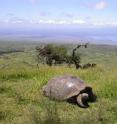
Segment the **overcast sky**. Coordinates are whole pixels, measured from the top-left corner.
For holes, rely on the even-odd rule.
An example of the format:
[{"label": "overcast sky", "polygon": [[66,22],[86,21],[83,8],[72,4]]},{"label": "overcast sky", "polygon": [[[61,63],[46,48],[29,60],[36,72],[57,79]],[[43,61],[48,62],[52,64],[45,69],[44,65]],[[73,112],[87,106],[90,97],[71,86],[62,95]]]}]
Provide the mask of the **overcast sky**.
[{"label": "overcast sky", "polygon": [[23,25],[28,24],[32,25],[37,24],[59,24],[63,25],[68,24],[72,25],[73,24],[82,25],[86,25],[105,26],[117,26],[117,0],[1,0],[0,3],[0,26],[13,24],[14,25],[18,24]]}]

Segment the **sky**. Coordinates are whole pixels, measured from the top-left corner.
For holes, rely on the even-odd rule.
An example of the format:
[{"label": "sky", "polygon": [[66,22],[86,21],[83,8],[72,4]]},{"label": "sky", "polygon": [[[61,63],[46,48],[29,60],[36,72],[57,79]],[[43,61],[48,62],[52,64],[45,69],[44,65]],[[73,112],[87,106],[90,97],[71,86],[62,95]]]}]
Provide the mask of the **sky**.
[{"label": "sky", "polygon": [[1,28],[3,26],[18,25],[22,26],[25,25],[46,24],[69,25],[75,25],[73,24],[81,25],[85,25],[104,26],[117,26],[117,9],[116,4],[117,6],[117,1],[115,0],[1,0],[0,3],[0,24]]},{"label": "sky", "polygon": [[97,42],[109,43],[117,44],[117,0],[1,0],[0,3],[0,39],[11,39],[8,37],[11,37],[17,39],[23,37],[28,37],[28,40],[32,38],[34,41],[34,39],[39,40],[38,38],[42,37],[46,39],[54,40],[59,39],[74,40],[81,39],[89,40],[93,41],[94,40]]}]

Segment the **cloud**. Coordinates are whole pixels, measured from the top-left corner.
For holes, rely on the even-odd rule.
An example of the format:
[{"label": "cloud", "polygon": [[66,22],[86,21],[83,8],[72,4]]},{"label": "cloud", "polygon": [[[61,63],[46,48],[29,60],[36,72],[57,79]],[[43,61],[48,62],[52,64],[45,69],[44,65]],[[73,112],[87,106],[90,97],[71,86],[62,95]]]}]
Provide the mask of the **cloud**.
[{"label": "cloud", "polygon": [[0,20],[0,24],[5,24],[9,23],[9,20],[7,19],[3,19],[5,20]]},{"label": "cloud", "polygon": [[85,24],[85,21],[83,20],[77,19],[69,21],[67,20],[57,20],[52,19],[48,20],[44,20],[32,21],[30,22],[32,23],[45,24]]},{"label": "cloud", "polygon": [[9,21],[9,22],[14,23],[23,23],[24,21],[25,20],[20,18],[13,16],[15,17],[10,18]]},{"label": "cloud", "polygon": [[39,16],[44,17],[48,16],[50,14],[46,12],[41,12],[40,11]]},{"label": "cloud", "polygon": [[100,2],[95,4],[94,7],[96,9],[103,9],[107,7],[107,3],[104,1],[100,1]]},{"label": "cloud", "polygon": [[37,1],[38,0],[30,0],[32,4],[35,4]]},{"label": "cloud", "polygon": [[[116,20],[114,21],[109,21],[98,19],[96,19],[90,16],[86,16],[85,18],[76,18],[74,17],[70,19],[65,18],[61,19],[63,18],[59,19],[51,19],[47,17],[45,18],[40,18],[30,19],[26,19],[22,17],[23,18],[18,17],[13,14],[9,13],[11,14],[8,13],[9,17],[8,17],[5,19],[0,19],[0,24],[3,24],[1,23],[6,24],[33,24],[31,25],[35,24],[33,25],[37,24],[35,25],[41,24],[39,25],[43,24],[64,25],[85,25],[92,26],[90,25],[95,26],[117,26],[117,22]],[[41,16],[46,16],[46,14],[44,13],[40,13],[43,15]]]},{"label": "cloud", "polygon": [[93,22],[92,25],[99,26],[100,26],[111,25],[103,22]]},{"label": "cloud", "polygon": [[73,24],[83,24],[87,23],[83,20],[75,19],[77,20],[73,20],[72,23]]},{"label": "cloud", "polygon": [[66,18],[73,18],[74,17],[73,14],[69,13],[62,13],[61,15]]},{"label": "cloud", "polygon": [[[51,20],[42,20],[34,21],[34,23],[43,24],[68,24],[70,23],[64,20],[55,20],[49,19]],[[32,22],[33,24],[33,21]]]},{"label": "cloud", "polygon": [[43,20],[44,19],[40,20],[36,20],[38,21],[34,20],[30,21],[31,24],[44,24],[59,25],[83,25],[94,26],[98,26],[96,27],[101,26],[101,27],[104,26],[117,26],[117,22],[107,22],[95,20],[96,21],[91,20],[89,23],[87,20],[78,19],[68,20],[61,20],[63,19],[59,20],[55,20],[53,19],[45,20],[47,19]]},{"label": "cloud", "polygon": [[97,9],[98,10],[105,9],[107,6],[107,2],[103,1],[99,1],[101,2],[93,3],[82,3],[83,6],[89,8]]},{"label": "cloud", "polygon": [[15,17],[11,19],[1,20],[0,19],[0,24],[3,24],[1,23],[6,24],[25,24],[38,25],[45,24],[50,25],[48,24],[55,25],[83,25],[92,26],[90,25],[94,26],[98,26],[96,27],[100,26],[102,27],[105,26],[117,26],[117,22],[116,21],[114,22],[107,22],[95,20],[96,21],[87,22],[87,20],[76,19],[69,21],[71,20],[67,21],[69,20],[61,20],[63,19],[59,20],[50,19],[46,20],[27,20]]},{"label": "cloud", "polygon": [[51,24],[56,24],[56,21],[54,20],[39,20],[38,23]]},{"label": "cloud", "polygon": [[12,16],[8,18],[1,21],[2,23],[11,24],[24,24],[30,22],[25,19],[14,16]]},{"label": "cloud", "polygon": [[9,12],[10,13],[8,13],[5,15],[11,17],[14,16],[14,14]]},{"label": "cloud", "polygon": [[117,26],[117,22],[115,21],[116,22],[111,22],[99,21],[95,21],[91,23],[92,25],[97,26]]}]

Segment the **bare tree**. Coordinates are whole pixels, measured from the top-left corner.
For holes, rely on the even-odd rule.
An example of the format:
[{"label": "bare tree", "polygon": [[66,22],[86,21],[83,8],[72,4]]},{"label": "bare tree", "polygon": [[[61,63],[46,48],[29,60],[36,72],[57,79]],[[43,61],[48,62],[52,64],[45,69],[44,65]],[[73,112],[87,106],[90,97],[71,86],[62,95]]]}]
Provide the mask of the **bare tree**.
[{"label": "bare tree", "polygon": [[77,47],[74,48],[72,52],[72,60],[75,65],[76,69],[80,68],[81,67],[80,63],[81,59],[80,55],[78,55],[77,56],[76,51],[81,47],[87,48],[88,43],[84,44],[78,44]]}]

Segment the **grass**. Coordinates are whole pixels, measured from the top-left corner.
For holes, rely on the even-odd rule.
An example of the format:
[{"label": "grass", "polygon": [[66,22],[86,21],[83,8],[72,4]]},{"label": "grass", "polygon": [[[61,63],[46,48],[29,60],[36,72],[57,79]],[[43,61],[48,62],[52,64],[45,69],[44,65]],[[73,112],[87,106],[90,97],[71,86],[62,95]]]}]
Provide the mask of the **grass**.
[{"label": "grass", "polygon": [[[116,53],[115,55],[117,49],[112,50],[108,55],[112,58],[115,56],[114,62],[110,63],[106,62],[106,60],[111,61],[110,58],[104,58],[100,56],[100,62],[96,61],[98,64],[96,68],[93,68],[82,70],[81,69],[77,70],[73,67],[70,68],[65,65],[49,67],[45,65],[41,65],[37,70],[34,56],[34,52],[31,48],[29,51],[27,50],[23,53],[16,53],[8,54],[1,56],[0,61],[0,124],[116,124],[117,122],[117,78],[116,57]],[[68,73],[78,76],[85,81],[87,85],[92,85],[93,89],[97,96],[97,102],[91,103],[89,109],[84,109],[80,108],[76,105],[72,105],[66,102],[62,102],[51,100],[43,96],[42,91],[42,87],[47,83],[49,79],[57,75],[60,75]],[[91,56],[96,59],[90,52],[88,54]],[[100,52],[104,53],[104,48]],[[90,51],[93,49],[89,49]],[[105,52],[105,56],[107,56]]]},{"label": "grass", "polygon": [[[45,67],[41,66],[39,70],[35,69],[29,70],[31,71],[26,70],[23,73],[20,69],[17,71],[9,71],[10,73],[2,71],[2,76],[0,77],[1,81],[0,88],[0,96],[2,100],[0,104],[0,113],[1,123],[32,123],[36,124],[40,123],[44,124],[55,123],[77,123],[81,124],[90,123],[96,124],[99,123],[106,123],[110,124],[116,122],[117,110],[117,94],[116,89],[117,85],[116,78],[116,69],[115,69],[108,71],[102,69],[102,67],[98,67],[93,69],[81,70],[75,70],[75,68],[61,67],[53,67],[51,68],[47,66]],[[61,75],[66,73],[70,73],[75,75],[78,76],[86,81],[88,85],[91,85],[96,93],[98,97],[98,101],[95,103],[90,105],[90,108],[86,109],[82,109],[77,106],[72,105],[65,102],[62,102],[52,101],[47,98],[43,97],[41,90],[43,85],[47,83],[48,80],[52,77],[56,75]]]}]

